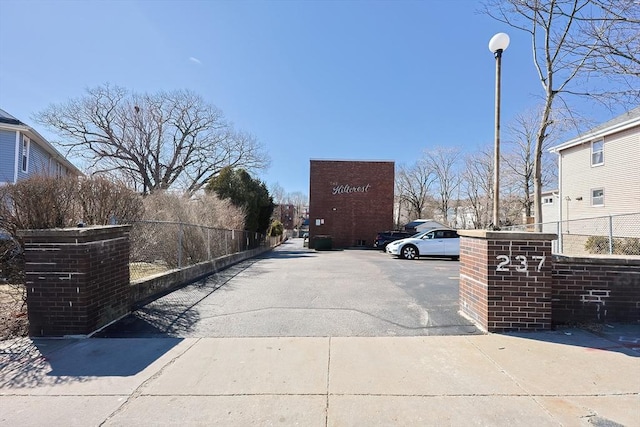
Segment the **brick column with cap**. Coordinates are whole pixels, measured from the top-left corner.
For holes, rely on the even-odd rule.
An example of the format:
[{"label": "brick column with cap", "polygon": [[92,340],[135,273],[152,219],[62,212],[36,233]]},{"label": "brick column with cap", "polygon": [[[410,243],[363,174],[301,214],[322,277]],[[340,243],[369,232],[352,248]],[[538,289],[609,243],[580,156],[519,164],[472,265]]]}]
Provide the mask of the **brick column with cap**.
[{"label": "brick column with cap", "polygon": [[130,226],[119,226],[34,230],[21,230],[19,234],[24,243],[29,332],[30,336],[54,336],[87,335],[128,313],[131,307],[131,298],[129,286],[129,258],[130,244],[129,240]]},{"label": "brick column with cap", "polygon": [[552,275],[551,242],[557,238],[555,234],[547,233],[495,231],[479,230],[459,230],[460,238],[460,270],[459,301],[461,313],[472,320],[482,329],[489,332],[497,332],[550,329],[552,312],[551,307]]}]

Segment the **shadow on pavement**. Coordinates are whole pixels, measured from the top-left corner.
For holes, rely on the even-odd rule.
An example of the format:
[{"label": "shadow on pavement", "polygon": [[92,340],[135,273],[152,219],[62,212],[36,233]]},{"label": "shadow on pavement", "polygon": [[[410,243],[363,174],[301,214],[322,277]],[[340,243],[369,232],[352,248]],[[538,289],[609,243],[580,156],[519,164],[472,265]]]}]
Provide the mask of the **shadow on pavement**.
[{"label": "shadow on pavement", "polygon": [[206,298],[216,292],[232,291],[233,287],[228,283],[235,277],[246,272],[251,266],[257,263],[257,259],[247,260],[195,282],[186,285],[170,292],[136,309],[129,315],[93,335],[94,338],[125,338],[133,336],[151,338],[164,338],[186,336],[200,319],[196,306]]},{"label": "shadow on pavement", "polygon": [[136,375],[182,341],[178,338],[171,338],[160,340],[156,340],[141,338],[131,338],[129,339],[91,340],[83,340],[62,349],[52,355],[48,360],[51,366],[51,371],[46,375],[53,376],[91,377],[110,376],[124,377]]},{"label": "shadow on pavement", "polygon": [[200,319],[196,311],[192,310],[192,306],[150,303],[149,305],[142,307],[115,323],[93,335],[93,338],[127,338],[132,337],[155,338],[171,338],[183,336],[189,332],[193,325]]},{"label": "shadow on pavement", "polygon": [[317,256],[315,251],[306,250],[276,250],[270,251],[260,255],[257,259],[275,259],[294,258],[298,258],[313,257]]},{"label": "shadow on pavement", "polygon": [[93,340],[89,339],[37,339],[21,338],[5,344],[0,348],[0,389],[11,389],[87,382],[93,377],[113,376],[124,377],[136,375],[183,340],[178,338],[158,340],[138,339]]},{"label": "shadow on pavement", "polygon": [[603,328],[592,329],[574,328],[569,327],[563,328],[559,328],[553,331],[535,332],[521,332],[503,333],[505,335],[545,342],[580,347],[582,347],[590,351],[605,351],[621,353],[631,357],[640,357],[640,325],[630,324],[614,324],[612,325],[602,325]]}]

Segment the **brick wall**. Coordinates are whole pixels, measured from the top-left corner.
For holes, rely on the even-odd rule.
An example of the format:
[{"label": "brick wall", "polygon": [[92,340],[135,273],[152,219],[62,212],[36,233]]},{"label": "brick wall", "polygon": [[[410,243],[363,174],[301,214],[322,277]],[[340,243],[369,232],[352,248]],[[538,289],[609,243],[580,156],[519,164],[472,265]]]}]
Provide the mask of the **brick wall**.
[{"label": "brick wall", "polygon": [[280,204],[275,206],[274,212],[281,223],[282,223],[285,230],[290,230],[294,228],[298,214],[293,204]]},{"label": "brick wall", "polygon": [[[393,229],[394,175],[394,162],[386,161],[348,161],[310,160],[310,197],[309,214],[310,226],[309,230],[311,242],[317,235],[328,235],[332,237],[334,247],[349,247],[359,245],[372,246],[377,232]],[[316,226],[316,220],[321,220],[321,224]]]},{"label": "brick wall", "polygon": [[460,260],[459,299],[460,311],[485,330],[488,328],[488,295],[487,280],[488,276],[487,253],[487,241],[483,239],[467,238],[460,238]]},{"label": "brick wall", "polygon": [[588,257],[568,257],[554,254],[553,259],[552,315],[554,324],[562,324],[580,322],[640,322],[640,258],[598,256]]},{"label": "brick wall", "polygon": [[541,233],[526,233],[496,232],[481,230],[461,231],[460,282],[460,311],[474,321],[482,328],[490,332],[496,332],[526,330],[542,330],[551,328],[551,290],[552,280],[551,241],[556,235]]},{"label": "brick wall", "polygon": [[29,331],[31,336],[56,336],[88,334],[129,312],[131,305],[129,286],[129,237],[130,225],[101,227],[42,230],[24,230],[19,233],[24,242]]}]

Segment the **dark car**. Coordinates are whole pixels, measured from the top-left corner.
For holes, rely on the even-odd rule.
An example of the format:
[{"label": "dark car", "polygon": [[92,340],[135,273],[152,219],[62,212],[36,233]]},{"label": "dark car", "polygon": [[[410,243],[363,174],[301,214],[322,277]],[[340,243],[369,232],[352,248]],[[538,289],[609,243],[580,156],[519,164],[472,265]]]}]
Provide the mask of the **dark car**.
[{"label": "dark car", "polygon": [[382,232],[379,232],[376,236],[373,247],[378,249],[385,250],[387,245],[388,244],[394,241],[412,236],[414,233],[403,231],[386,231]]}]

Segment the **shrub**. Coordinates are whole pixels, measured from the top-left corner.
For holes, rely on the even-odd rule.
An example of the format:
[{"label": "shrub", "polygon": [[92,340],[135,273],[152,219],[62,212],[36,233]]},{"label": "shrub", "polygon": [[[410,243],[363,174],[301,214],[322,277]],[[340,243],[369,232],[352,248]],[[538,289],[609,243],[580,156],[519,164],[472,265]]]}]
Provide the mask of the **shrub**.
[{"label": "shrub", "polygon": [[278,220],[274,220],[269,227],[267,231],[267,235],[273,237],[282,235],[284,231],[284,225]]},{"label": "shrub", "polygon": [[[624,237],[626,238],[614,238],[612,244],[613,250],[613,254],[620,255],[640,255],[640,238]],[[585,243],[585,250],[592,254],[609,254],[609,238],[605,236],[590,236]]]},{"label": "shrub", "polygon": [[636,238],[626,237],[628,238],[623,238],[619,245],[616,245],[615,249],[619,248],[620,254],[631,255],[640,255],[640,238]]},{"label": "shrub", "polygon": [[16,231],[20,229],[34,229],[57,228],[75,225],[79,219],[77,206],[75,198],[77,180],[73,178],[57,178],[42,176],[35,176],[14,184],[3,186],[1,198],[3,202],[0,206],[0,227],[9,232],[12,236],[16,237]]},{"label": "shrub", "polygon": [[196,197],[188,198],[180,194],[165,192],[156,192],[143,199],[145,213],[142,219],[147,220],[180,222],[201,225],[214,228],[244,230],[244,211],[236,207],[228,200],[221,200],[214,194],[204,194]]},{"label": "shrub", "polygon": [[[156,192],[144,199],[144,220],[170,222],[175,224],[138,223],[132,230],[131,241],[132,260],[139,262],[156,263],[160,261],[170,268],[178,266],[178,250],[181,250],[183,263],[191,264],[227,253],[226,229],[240,230],[244,228],[244,212],[236,207],[228,200],[221,200],[214,194],[207,194],[194,198],[188,198],[182,195],[168,192]],[[179,240],[182,246],[178,247]]]},{"label": "shrub", "polygon": [[592,254],[609,254],[609,238],[605,236],[590,236],[585,243],[585,250]]},{"label": "shrub", "polygon": [[15,237],[18,229],[38,229],[70,227],[82,222],[88,225],[104,225],[112,223],[114,219],[121,223],[125,221],[134,221],[141,217],[143,208],[141,197],[131,190],[120,184],[113,183],[102,178],[87,178],[35,176],[17,183],[4,186],[0,188],[0,223],[0,227]]},{"label": "shrub", "polygon": [[105,225],[119,223],[129,223],[137,221],[143,215],[143,206],[142,197],[122,184],[112,182],[100,177],[96,177],[89,179],[80,179],[77,189],[77,200],[81,209],[81,218],[86,224],[95,225]]}]

